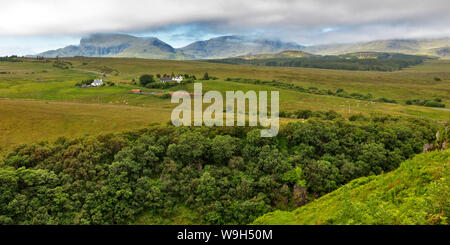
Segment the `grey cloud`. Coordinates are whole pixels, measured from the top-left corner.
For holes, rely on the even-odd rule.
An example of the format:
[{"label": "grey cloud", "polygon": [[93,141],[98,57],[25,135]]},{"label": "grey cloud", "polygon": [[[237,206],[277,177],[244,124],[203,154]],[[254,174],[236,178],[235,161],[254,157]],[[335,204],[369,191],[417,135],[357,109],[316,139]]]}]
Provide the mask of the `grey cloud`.
[{"label": "grey cloud", "polygon": [[[56,0],[16,0],[12,1],[2,0],[0,11],[0,35],[45,35],[49,34],[64,35],[81,35],[96,32],[131,31],[163,28],[167,26],[201,23],[209,32],[220,33],[233,33],[244,34],[250,31],[258,30],[265,35],[306,43],[337,42],[378,38],[400,38],[428,36],[442,36],[450,34],[450,3],[446,0],[365,0],[332,1],[324,0],[287,0],[283,1],[261,0],[230,0],[224,1],[204,0],[191,0],[187,1],[175,0],[154,0],[150,1],[134,0],[121,1],[115,0],[68,0],[64,1]],[[339,26],[338,31],[320,32],[324,28],[335,28]]]}]

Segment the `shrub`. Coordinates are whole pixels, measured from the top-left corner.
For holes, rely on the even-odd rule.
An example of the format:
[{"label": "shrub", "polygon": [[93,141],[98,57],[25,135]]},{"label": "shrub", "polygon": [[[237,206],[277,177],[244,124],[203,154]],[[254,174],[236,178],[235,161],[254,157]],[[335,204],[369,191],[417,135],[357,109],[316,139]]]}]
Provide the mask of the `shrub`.
[{"label": "shrub", "polygon": [[171,97],[172,96],[168,93],[165,93],[161,95],[161,98],[164,99],[170,99]]},{"label": "shrub", "polygon": [[143,75],[139,78],[139,82],[141,86],[145,86],[150,83],[153,83],[155,81],[153,75],[145,74]]},{"label": "shrub", "polygon": [[397,103],[395,100],[391,99],[389,99],[381,97],[382,98],[378,98],[373,101],[377,102],[392,103]]},{"label": "shrub", "polygon": [[424,104],[424,106],[429,107],[445,107],[445,104],[434,101],[426,101]]}]

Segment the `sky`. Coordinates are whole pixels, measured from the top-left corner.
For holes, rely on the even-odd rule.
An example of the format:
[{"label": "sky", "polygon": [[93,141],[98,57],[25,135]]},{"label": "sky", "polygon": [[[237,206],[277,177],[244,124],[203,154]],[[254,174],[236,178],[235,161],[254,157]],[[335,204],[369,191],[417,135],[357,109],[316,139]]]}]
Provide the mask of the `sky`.
[{"label": "sky", "polygon": [[444,0],[270,0],[133,0],[0,0],[0,56],[15,54],[20,55],[33,54],[70,45],[78,45],[81,37],[94,33],[124,33],[139,36],[155,36],[175,47],[181,47],[193,42],[223,35],[248,35],[299,43],[303,45],[311,45],[333,43],[343,43],[390,39],[450,37],[450,1]]}]

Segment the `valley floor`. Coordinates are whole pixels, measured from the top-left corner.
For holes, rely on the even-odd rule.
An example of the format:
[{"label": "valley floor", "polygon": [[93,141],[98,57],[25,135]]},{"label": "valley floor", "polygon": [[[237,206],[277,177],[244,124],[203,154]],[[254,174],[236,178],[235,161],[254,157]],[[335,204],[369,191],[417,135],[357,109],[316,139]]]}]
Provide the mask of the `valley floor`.
[{"label": "valley floor", "polygon": [[[170,99],[163,99],[153,94],[131,94],[129,90],[137,88],[150,92],[162,90],[139,87],[139,76],[143,74],[164,74],[177,73],[194,75],[199,79],[205,71],[218,79],[198,82],[203,82],[203,91],[216,90],[223,93],[230,90],[280,91],[280,111],[308,110],[317,111],[334,110],[346,117],[359,114],[369,115],[375,113],[421,118],[426,118],[437,121],[447,121],[450,117],[450,111],[446,108],[431,108],[404,104],[407,99],[432,99],[438,97],[448,106],[450,99],[450,61],[442,60],[434,60],[396,72],[348,71],[283,67],[267,67],[219,64],[191,61],[176,61],[121,58],[80,58],[60,59],[73,67],[65,70],[54,66],[55,59],[51,59],[46,62],[38,62],[32,59],[25,59],[21,62],[0,62],[0,109],[0,148],[7,149],[22,143],[54,139],[60,136],[80,136],[105,132],[118,132],[124,130],[144,127],[154,122],[165,123],[170,120],[170,114],[175,105],[170,103]],[[371,93],[374,98],[381,97],[397,100],[398,104],[376,102],[326,95],[321,95],[301,92],[259,84],[252,84],[226,81],[230,78],[257,79],[264,81],[277,81],[307,88],[312,87],[331,90],[342,89],[348,93]],[[96,88],[79,88],[74,85],[82,80],[101,76],[117,86]],[[193,91],[193,84],[186,84],[167,89]],[[282,121],[290,121],[294,119],[282,119]],[[434,81],[437,76],[441,81]]]}]

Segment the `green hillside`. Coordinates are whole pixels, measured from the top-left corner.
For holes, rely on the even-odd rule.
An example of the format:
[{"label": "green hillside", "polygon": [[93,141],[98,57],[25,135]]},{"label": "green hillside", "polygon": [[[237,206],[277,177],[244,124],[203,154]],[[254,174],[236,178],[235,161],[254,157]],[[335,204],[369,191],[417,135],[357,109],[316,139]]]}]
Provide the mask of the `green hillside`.
[{"label": "green hillside", "polygon": [[306,52],[300,51],[290,50],[286,50],[288,51],[283,51],[278,53],[272,54],[259,54],[251,55],[239,56],[236,58],[251,59],[260,59],[279,58],[298,58],[314,56],[315,55]]},{"label": "green hillside", "polygon": [[221,59],[211,59],[206,61],[217,63],[246,65],[265,66],[305,67],[308,68],[334,69],[343,70],[378,71],[395,71],[414,65],[420,64],[429,59],[427,56],[420,56],[395,53],[365,52],[348,53],[340,55],[328,55],[324,56],[316,55],[310,55],[304,52],[299,53],[295,52],[286,54],[280,53],[272,55],[262,55],[238,57]]},{"label": "green hillside", "polygon": [[291,212],[277,211],[265,215],[255,220],[253,224],[448,224],[450,212],[450,149],[443,152],[435,152],[418,155],[412,159],[403,162],[397,170],[389,173],[376,176],[358,178],[337,190],[326,195],[306,205]]},{"label": "green hillside", "polygon": [[448,48],[450,42],[450,38],[438,38],[436,39],[405,39],[383,40],[379,40],[367,42],[353,43],[333,44],[317,45],[306,47],[304,51],[316,54],[327,55],[335,55],[347,53],[358,52],[389,52],[409,54],[420,55],[428,55],[439,56],[446,59],[446,52],[437,52],[438,50]]}]

